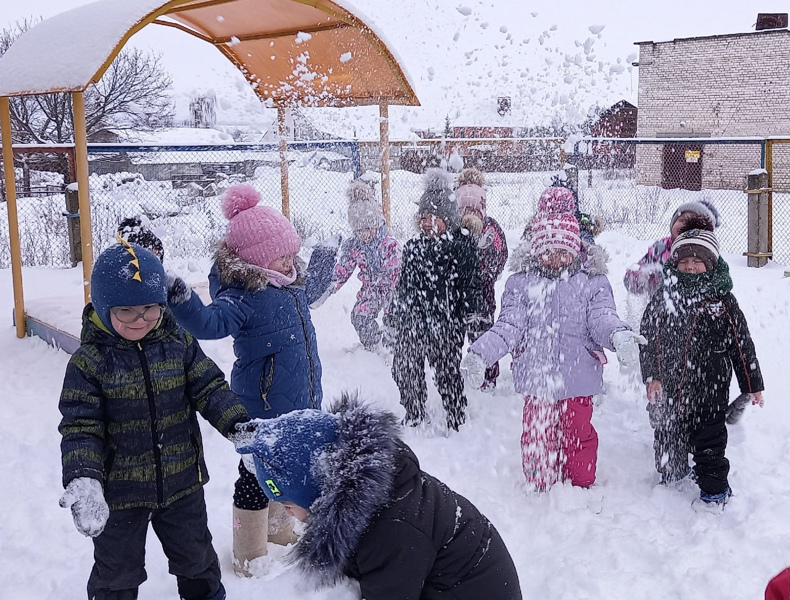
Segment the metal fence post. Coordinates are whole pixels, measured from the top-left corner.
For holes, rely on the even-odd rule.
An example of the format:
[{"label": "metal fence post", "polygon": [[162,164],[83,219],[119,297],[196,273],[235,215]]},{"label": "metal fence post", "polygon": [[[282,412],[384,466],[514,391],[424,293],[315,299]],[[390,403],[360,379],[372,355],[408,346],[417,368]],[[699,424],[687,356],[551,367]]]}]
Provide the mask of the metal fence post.
[{"label": "metal fence post", "polygon": [[390,173],[389,158],[390,154],[389,127],[389,110],[388,101],[381,99],[379,105],[379,110],[381,161],[381,181],[382,209],[388,227],[391,222],[390,189]]},{"label": "metal fence post", "polygon": [[761,267],[766,265],[772,254],[769,248],[769,196],[770,192],[768,171],[761,169],[748,174],[748,184],[746,192],[748,200],[748,251],[744,253],[747,257],[747,263],[749,267]]},{"label": "metal fence post", "polygon": [[290,205],[289,182],[289,167],[287,157],[287,136],[286,113],[286,108],[281,105],[278,109],[278,123],[279,145],[281,180],[281,195],[282,193],[281,203],[282,213],[286,218],[290,219]]}]

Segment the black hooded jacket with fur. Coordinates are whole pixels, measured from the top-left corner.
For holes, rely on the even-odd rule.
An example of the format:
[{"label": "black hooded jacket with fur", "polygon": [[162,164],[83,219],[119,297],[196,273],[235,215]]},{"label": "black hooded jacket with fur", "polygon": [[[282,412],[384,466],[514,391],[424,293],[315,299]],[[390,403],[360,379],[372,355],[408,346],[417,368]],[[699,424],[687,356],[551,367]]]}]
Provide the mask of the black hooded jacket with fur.
[{"label": "black hooded jacket with fur", "polygon": [[335,411],[340,415],[339,439],[322,463],[322,493],[311,509],[311,521],[291,557],[316,586],[331,585],[346,575],[359,580],[364,600],[435,600],[449,598],[456,600],[519,600],[521,596],[517,575],[511,558],[495,527],[465,498],[454,492],[437,479],[420,470],[419,462],[410,448],[398,438],[396,419],[390,413],[376,412],[347,397]]}]

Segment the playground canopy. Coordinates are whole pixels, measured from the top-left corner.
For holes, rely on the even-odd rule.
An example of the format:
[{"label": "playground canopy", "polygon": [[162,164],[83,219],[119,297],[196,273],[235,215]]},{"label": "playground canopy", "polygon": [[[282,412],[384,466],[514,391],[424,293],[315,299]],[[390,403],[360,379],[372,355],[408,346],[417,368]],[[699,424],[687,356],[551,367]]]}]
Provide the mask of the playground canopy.
[{"label": "playground canopy", "polygon": [[[0,59],[0,126],[7,197],[17,333],[20,338],[25,335],[25,317],[22,284],[14,169],[9,97],[64,92],[72,94],[74,111],[75,157],[79,199],[85,300],[89,299],[89,282],[92,265],[92,254],[84,90],[92,83],[97,82],[134,33],[151,23],[178,29],[213,45],[240,69],[260,99],[279,110],[281,138],[280,151],[285,156],[284,121],[285,107],[301,105],[316,107],[374,105],[380,106],[382,147],[382,201],[386,215],[389,208],[388,153],[388,104],[419,105],[411,82],[381,35],[348,0],[130,0],[100,0],[46,19],[21,35]],[[283,209],[287,215],[287,163],[282,164]]]}]

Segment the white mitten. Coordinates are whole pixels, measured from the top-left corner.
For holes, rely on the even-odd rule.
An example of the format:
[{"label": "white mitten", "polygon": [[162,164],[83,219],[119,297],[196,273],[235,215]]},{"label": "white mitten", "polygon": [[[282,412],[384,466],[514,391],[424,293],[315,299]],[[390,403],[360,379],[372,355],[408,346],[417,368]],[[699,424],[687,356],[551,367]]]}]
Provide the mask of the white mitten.
[{"label": "white mitten", "polygon": [[639,360],[639,345],[643,345],[647,344],[646,338],[629,330],[621,330],[615,332],[612,336],[611,340],[616,352],[618,360],[621,365],[628,366],[636,364]]},{"label": "white mitten", "polygon": [[480,388],[484,382],[487,365],[482,356],[474,352],[470,351],[464,358],[461,363],[460,368],[464,378],[465,382],[475,389]]},{"label": "white mitten", "polygon": [[109,517],[109,509],[104,497],[102,485],[97,479],[86,477],[78,477],[69,482],[64,493],[59,501],[59,505],[64,508],[70,507],[76,528],[82,534],[89,537],[96,537],[102,533]]}]

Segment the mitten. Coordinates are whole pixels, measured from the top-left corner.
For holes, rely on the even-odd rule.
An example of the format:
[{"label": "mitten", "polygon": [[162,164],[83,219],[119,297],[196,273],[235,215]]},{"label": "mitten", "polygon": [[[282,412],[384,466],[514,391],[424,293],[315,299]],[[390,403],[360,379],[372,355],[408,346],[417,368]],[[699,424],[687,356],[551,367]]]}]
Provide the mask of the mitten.
[{"label": "mitten", "polygon": [[82,534],[89,537],[96,537],[102,533],[109,517],[109,509],[104,496],[101,482],[96,479],[87,477],[79,477],[70,481],[59,501],[59,505],[64,508],[70,507],[76,528]]},{"label": "mitten", "polygon": [[617,355],[619,363],[624,366],[629,366],[635,364],[639,361],[639,344],[643,345],[647,344],[646,338],[629,330],[620,330],[612,333],[611,341]]},{"label": "mitten", "polygon": [[190,299],[192,292],[191,288],[179,277],[171,273],[167,273],[167,292],[168,304],[173,305],[178,305],[186,302]]},{"label": "mitten", "polygon": [[462,361],[460,367],[465,382],[475,389],[480,388],[484,382],[487,365],[483,357],[474,352],[469,351]]},{"label": "mitten", "polygon": [[740,395],[730,403],[725,412],[726,416],[726,422],[731,425],[737,424],[742,416],[747,405],[753,400],[754,396],[748,392]]}]

